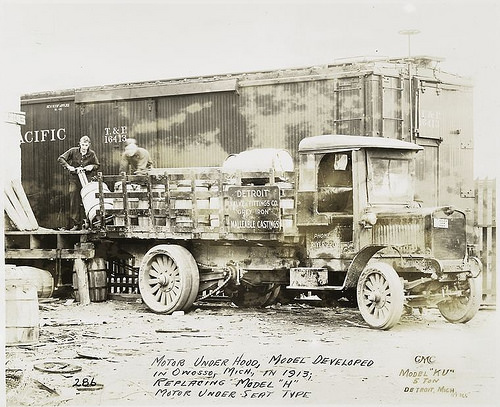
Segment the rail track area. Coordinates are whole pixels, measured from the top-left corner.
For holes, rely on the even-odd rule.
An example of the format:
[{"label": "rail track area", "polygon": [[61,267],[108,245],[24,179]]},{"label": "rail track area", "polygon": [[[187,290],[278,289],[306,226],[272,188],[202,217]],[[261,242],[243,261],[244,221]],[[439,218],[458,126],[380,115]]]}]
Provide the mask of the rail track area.
[{"label": "rail track area", "polygon": [[324,308],[310,302],[296,302],[285,306],[279,304],[262,309],[237,307],[227,300],[197,302],[189,313],[177,312],[171,315],[154,314],[137,297],[126,300],[111,300],[86,306],[67,300],[40,301],[40,338],[37,344],[26,346],[10,346],[6,348],[6,397],[8,406],[157,405],[222,405],[248,403],[252,405],[300,404],[357,405],[489,405],[498,398],[495,382],[498,363],[495,351],[498,340],[495,309],[482,308],[474,319],[466,324],[450,324],[434,308],[404,316],[391,331],[370,329],[357,309],[343,306]]}]

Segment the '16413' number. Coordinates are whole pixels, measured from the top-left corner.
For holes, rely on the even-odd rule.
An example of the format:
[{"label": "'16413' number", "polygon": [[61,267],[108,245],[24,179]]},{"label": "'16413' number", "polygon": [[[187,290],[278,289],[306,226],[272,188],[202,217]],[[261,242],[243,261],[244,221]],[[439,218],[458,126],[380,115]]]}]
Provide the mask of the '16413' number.
[{"label": "'16413' number", "polygon": [[125,134],[121,134],[123,135],[105,135],[104,138],[104,142],[107,143],[116,143],[125,142],[127,139],[127,135]]}]

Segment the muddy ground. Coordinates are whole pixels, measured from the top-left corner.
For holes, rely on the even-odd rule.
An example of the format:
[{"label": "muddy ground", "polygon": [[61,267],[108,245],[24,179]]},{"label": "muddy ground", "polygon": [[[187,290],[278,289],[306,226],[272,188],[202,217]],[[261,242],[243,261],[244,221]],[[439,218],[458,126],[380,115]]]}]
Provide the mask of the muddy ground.
[{"label": "muddy ground", "polygon": [[60,300],[44,303],[40,312],[41,327],[39,343],[29,346],[10,346],[6,348],[6,397],[8,406],[56,406],[243,405],[462,405],[496,405],[498,399],[497,370],[497,319],[495,309],[483,309],[467,324],[449,324],[435,309],[403,316],[399,324],[388,332],[369,329],[356,309],[345,307],[323,308],[306,304],[279,305],[261,309],[240,309],[225,301],[198,303],[190,313],[168,316],[153,314],[138,300],[132,298],[127,301],[114,300],[85,306]]}]

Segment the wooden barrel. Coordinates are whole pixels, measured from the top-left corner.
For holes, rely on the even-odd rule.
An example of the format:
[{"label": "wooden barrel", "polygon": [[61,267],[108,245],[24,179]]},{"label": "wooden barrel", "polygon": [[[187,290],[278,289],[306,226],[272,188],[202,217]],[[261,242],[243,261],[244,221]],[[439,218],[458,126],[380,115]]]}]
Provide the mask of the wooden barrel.
[{"label": "wooden barrel", "polygon": [[[99,192],[99,182],[90,182],[81,188],[81,195],[84,208],[88,219],[92,222],[96,216],[97,212],[100,208],[99,198],[97,198],[95,194]],[[105,210],[113,209],[113,198],[104,198],[104,206]],[[110,192],[106,184],[103,184],[103,192]]]},{"label": "wooden barrel", "polygon": [[24,345],[37,343],[39,339],[39,314],[37,292],[35,285],[23,279],[5,279],[5,343],[7,346],[12,345]]},{"label": "wooden barrel", "polygon": [[37,291],[38,298],[49,298],[52,296],[54,288],[54,279],[49,271],[30,266],[15,266],[9,265],[5,271],[5,276],[6,280],[11,279],[22,279],[34,285]]},{"label": "wooden barrel", "polygon": [[[107,273],[104,259],[100,258],[93,258],[89,263],[87,273],[89,292],[91,302],[102,302],[107,300]],[[78,290],[78,282],[76,272],[73,272],[73,281],[74,293],[76,301],[80,301],[80,296]]]}]

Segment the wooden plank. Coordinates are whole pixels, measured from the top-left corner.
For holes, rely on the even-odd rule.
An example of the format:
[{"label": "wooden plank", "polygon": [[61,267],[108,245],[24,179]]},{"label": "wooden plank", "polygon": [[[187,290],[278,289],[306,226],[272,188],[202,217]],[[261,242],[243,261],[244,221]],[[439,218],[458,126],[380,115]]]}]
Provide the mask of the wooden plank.
[{"label": "wooden plank", "polygon": [[107,88],[103,88],[95,90],[77,90],[75,93],[75,103],[110,101],[119,100],[168,96],[179,95],[209,93],[218,92],[235,91],[237,86],[237,78],[230,78],[232,79],[215,80],[203,82],[173,82],[158,84],[151,86],[136,86],[128,85],[120,88],[116,87],[111,89]]},{"label": "wooden plank", "polygon": [[490,182],[487,183],[486,200],[486,226],[492,226],[493,224],[493,184]]},{"label": "wooden plank", "polygon": [[37,229],[32,231],[21,231],[15,230],[9,231],[5,231],[5,235],[21,235],[25,236],[32,235],[86,235],[90,233],[86,230],[78,230],[74,231],[66,230],[61,230],[49,229],[41,227]]},{"label": "wooden plank", "polygon": [[4,188],[4,194],[5,210],[7,214],[12,221],[19,230],[30,230],[34,229],[31,225],[29,220],[16,195],[10,184],[6,184]]},{"label": "wooden plank", "polygon": [[475,206],[475,224],[478,226],[495,226],[496,222],[495,215],[496,217],[496,179],[483,179],[485,180],[476,179],[475,184],[476,191]]},{"label": "wooden plank", "polygon": [[14,191],[25,212],[28,219],[32,228],[33,229],[37,229],[39,226],[30,204],[20,180],[19,179],[15,179],[11,181],[11,183]]},{"label": "wooden plank", "polygon": [[81,305],[86,305],[90,304],[90,300],[89,287],[87,276],[87,267],[85,263],[82,259],[74,259],[74,269],[76,273],[77,279],[77,286]]},{"label": "wooden plank", "polygon": [[30,249],[39,249],[40,247],[40,235],[31,234],[29,235],[30,241]]},{"label": "wooden plank", "polygon": [[21,218],[12,204],[4,190],[4,210],[8,217],[16,228],[22,230],[23,228],[23,223]]},{"label": "wooden plank", "polygon": [[23,249],[5,249],[5,259],[58,259],[56,258],[64,259],[84,259],[93,258],[95,254],[95,249]]}]

